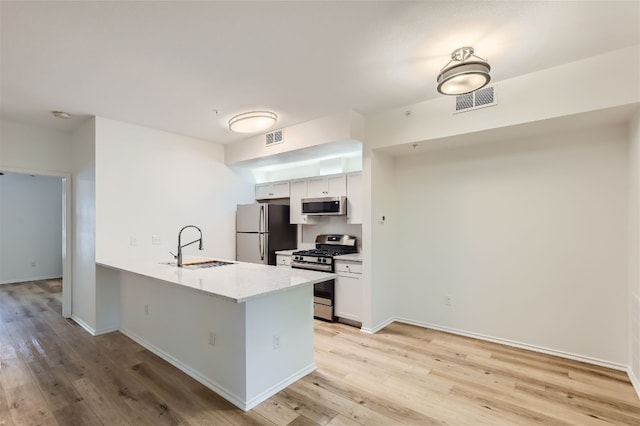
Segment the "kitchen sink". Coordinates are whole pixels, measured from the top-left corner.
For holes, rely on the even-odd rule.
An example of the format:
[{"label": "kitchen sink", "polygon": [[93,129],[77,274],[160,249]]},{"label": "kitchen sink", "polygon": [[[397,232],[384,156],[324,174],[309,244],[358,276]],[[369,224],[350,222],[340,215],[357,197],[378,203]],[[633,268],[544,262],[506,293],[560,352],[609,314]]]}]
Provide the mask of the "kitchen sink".
[{"label": "kitchen sink", "polygon": [[192,269],[198,269],[215,267],[228,265],[233,264],[236,262],[232,262],[217,260],[212,260],[210,261],[202,262],[191,264],[186,263],[186,261],[183,265],[183,268]]},{"label": "kitchen sink", "polygon": [[[215,267],[223,266],[233,264],[236,262],[232,262],[212,259],[210,260],[205,260],[199,259],[201,260],[184,261],[182,267],[186,269],[201,269]],[[162,262],[160,263],[173,266],[177,266],[176,261],[172,262]]]}]

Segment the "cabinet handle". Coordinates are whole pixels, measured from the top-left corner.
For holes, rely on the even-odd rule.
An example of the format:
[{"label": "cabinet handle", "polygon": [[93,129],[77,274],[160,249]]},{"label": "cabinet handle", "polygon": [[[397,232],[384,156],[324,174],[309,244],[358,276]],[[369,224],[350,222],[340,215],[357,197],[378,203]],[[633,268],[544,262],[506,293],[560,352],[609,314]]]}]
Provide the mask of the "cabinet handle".
[{"label": "cabinet handle", "polygon": [[270,193],[267,195],[273,196],[274,194],[275,193]]}]

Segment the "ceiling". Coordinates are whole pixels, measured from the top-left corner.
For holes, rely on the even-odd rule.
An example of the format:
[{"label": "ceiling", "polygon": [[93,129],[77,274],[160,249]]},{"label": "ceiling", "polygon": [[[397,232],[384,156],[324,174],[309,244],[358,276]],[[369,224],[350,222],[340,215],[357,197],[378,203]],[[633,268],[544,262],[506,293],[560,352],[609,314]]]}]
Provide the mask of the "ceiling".
[{"label": "ceiling", "polygon": [[[472,45],[478,55],[489,60],[495,82],[640,43],[640,1],[620,1],[196,1],[0,1],[1,24],[0,118],[68,131],[93,114],[220,143],[230,143],[247,137],[230,132],[225,124],[233,114],[256,109],[269,109],[280,115],[277,127],[285,127],[350,109],[363,114],[437,98],[435,79],[455,48]],[[67,121],[51,117],[50,110],[65,110],[74,116]]]}]

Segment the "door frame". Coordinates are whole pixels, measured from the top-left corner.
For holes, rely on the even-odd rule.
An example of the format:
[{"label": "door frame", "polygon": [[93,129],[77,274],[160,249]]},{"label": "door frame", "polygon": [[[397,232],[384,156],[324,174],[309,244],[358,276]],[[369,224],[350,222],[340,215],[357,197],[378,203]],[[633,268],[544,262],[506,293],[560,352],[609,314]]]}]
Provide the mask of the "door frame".
[{"label": "door frame", "polygon": [[62,180],[62,257],[63,264],[62,289],[62,316],[65,318],[70,318],[72,313],[72,258],[73,226],[72,203],[72,178],[71,173],[9,167],[2,167],[0,171],[7,173],[15,173],[54,177],[60,177]]}]

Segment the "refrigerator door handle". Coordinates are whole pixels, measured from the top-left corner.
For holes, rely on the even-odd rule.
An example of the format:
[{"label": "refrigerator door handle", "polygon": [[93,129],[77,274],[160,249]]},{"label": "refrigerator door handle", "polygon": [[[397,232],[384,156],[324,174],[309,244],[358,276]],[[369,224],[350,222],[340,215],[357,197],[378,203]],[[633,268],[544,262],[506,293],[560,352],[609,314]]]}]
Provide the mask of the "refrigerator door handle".
[{"label": "refrigerator door handle", "polygon": [[263,234],[264,230],[265,214],[264,205],[261,205],[260,208],[259,221],[258,228],[258,232]]},{"label": "refrigerator door handle", "polygon": [[260,233],[259,235],[259,239],[258,240],[260,257],[261,261],[264,261],[264,237],[265,239],[264,233]]},{"label": "refrigerator door handle", "polygon": [[264,230],[265,214],[264,205],[260,205],[259,225],[258,229],[259,233],[259,238],[258,240],[260,257],[263,262],[264,258],[264,233],[263,235]]}]

